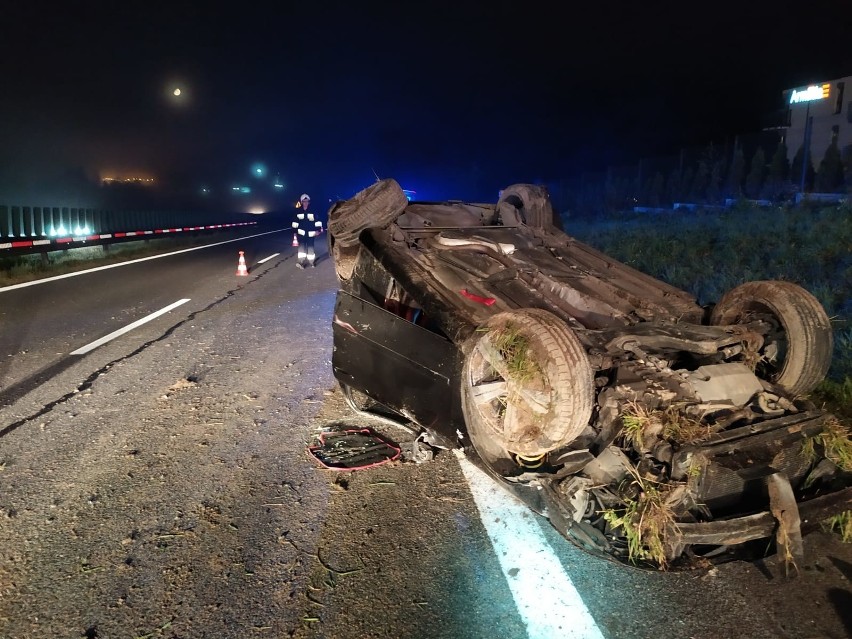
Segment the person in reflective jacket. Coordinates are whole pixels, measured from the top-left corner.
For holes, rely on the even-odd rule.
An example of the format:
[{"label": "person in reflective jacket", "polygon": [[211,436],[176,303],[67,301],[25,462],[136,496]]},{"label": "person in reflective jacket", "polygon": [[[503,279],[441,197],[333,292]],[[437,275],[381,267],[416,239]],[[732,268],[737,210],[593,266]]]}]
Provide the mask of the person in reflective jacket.
[{"label": "person in reflective jacket", "polygon": [[301,195],[297,209],[296,218],[293,222],[292,226],[298,238],[297,267],[301,269],[315,266],[315,252],[314,247],[315,237],[322,232],[322,222],[315,219],[313,212],[309,212],[310,198],[306,193]]}]

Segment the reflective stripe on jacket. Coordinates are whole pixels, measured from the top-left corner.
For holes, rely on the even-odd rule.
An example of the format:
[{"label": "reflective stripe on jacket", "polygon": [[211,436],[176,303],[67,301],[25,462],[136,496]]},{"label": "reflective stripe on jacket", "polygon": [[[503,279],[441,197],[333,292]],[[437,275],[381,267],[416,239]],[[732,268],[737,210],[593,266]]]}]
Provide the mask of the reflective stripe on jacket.
[{"label": "reflective stripe on jacket", "polygon": [[322,232],[322,222],[314,219],[314,213],[301,211],[296,214],[296,220],[292,222],[292,226],[299,235],[303,236],[314,237]]}]

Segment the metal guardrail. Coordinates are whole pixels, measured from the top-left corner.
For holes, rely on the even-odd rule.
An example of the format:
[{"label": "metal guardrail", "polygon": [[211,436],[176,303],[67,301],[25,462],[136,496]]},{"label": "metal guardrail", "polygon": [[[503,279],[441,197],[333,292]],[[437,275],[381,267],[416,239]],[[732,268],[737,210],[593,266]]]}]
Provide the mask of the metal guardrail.
[{"label": "metal guardrail", "polygon": [[246,215],[176,211],[114,211],[99,209],[71,207],[37,207],[0,205],[0,253],[10,249],[16,252],[31,250],[39,251],[67,248],[89,242],[105,243],[129,239],[149,239],[153,236],[190,231],[202,231],[252,225],[258,222],[245,220]]}]

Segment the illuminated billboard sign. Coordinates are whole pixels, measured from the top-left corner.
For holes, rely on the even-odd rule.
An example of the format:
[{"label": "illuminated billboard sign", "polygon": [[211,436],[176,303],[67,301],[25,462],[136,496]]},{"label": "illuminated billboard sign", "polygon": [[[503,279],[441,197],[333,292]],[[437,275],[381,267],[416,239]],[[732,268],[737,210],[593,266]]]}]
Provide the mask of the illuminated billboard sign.
[{"label": "illuminated billboard sign", "polygon": [[794,89],[791,94],[790,104],[805,102],[824,99],[829,97],[830,85],[828,82],[820,85],[813,85],[803,89]]}]

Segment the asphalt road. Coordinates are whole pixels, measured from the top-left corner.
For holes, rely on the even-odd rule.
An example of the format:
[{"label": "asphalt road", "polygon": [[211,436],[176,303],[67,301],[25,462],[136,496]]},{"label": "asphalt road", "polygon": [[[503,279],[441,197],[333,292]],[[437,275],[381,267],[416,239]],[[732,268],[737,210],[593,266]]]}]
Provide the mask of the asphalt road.
[{"label": "asphalt road", "polygon": [[[241,239],[212,238],[204,248],[178,250],[177,254],[142,259],[125,264],[32,285],[19,285],[0,290],[0,406],[14,404],[55,376],[73,367],[77,379],[84,380],[92,373],[121,353],[129,353],[162,334],[163,327],[173,324],[174,317],[189,317],[233,289],[241,282],[235,276],[241,250],[250,270],[263,269],[257,262],[273,254],[292,255],[289,231],[264,229],[245,233]],[[135,322],[139,321],[181,300],[187,300],[176,313],[169,313],[130,332],[121,339],[81,356],[76,351]]]},{"label": "asphalt road", "polygon": [[[1,637],[583,637],[844,637],[852,635],[852,550],[833,536],[817,533],[806,538],[806,561],[794,579],[783,578],[774,561],[726,564],[706,573],[648,573],[589,557],[563,540],[545,521],[527,511],[464,459],[445,451],[426,464],[394,464],[348,474],[318,470],[304,450],[319,428],[366,425],[347,410],[331,375],[331,318],[336,284],[331,263],[322,252],[316,270],[296,271],[289,233],[285,231],[0,293],[0,625]],[[189,301],[83,354],[70,354],[181,300]],[[236,277],[238,250],[245,250],[250,276]],[[372,423],[394,440],[406,439],[404,432]]]}]

